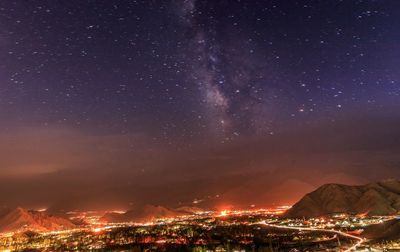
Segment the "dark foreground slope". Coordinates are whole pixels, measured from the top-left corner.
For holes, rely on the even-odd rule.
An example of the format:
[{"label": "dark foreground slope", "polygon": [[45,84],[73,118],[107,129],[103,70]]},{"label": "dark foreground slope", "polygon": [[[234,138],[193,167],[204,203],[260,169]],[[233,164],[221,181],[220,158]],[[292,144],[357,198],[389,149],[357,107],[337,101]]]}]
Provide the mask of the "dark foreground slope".
[{"label": "dark foreground slope", "polygon": [[361,185],[353,186],[337,184],[327,184],[320,187],[316,190],[306,195],[289,210],[285,214],[285,216],[290,218],[315,217],[338,213],[360,214],[375,215],[392,215],[398,213],[400,210],[400,181],[396,180],[386,180],[378,182]]},{"label": "dark foreground slope", "polygon": [[398,219],[393,219],[383,223],[372,225],[369,226],[365,228],[363,234],[362,232],[362,236],[368,239],[377,241],[386,240],[395,240],[400,239],[400,220]]}]

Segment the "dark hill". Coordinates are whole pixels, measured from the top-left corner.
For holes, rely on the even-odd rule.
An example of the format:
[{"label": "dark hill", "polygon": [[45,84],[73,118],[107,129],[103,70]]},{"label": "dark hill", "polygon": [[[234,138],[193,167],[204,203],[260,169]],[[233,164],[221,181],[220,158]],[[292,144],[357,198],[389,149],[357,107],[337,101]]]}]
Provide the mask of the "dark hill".
[{"label": "dark hill", "polygon": [[306,195],[290,209],[283,215],[290,218],[315,217],[339,213],[378,215],[392,215],[398,213],[400,210],[400,181],[396,180],[386,180],[380,182],[354,186],[335,184],[327,184],[320,187],[316,190]]},{"label": "dark hill", "polygon": [[363,234],[362,232],[362,236],[368,239],[377,241],[384,240],[396,240],[400,239],[400,220],[398,219],[393,219],[380,224],[371,225],[365,228]]},{"label": "dark hill", "polygon": [[0,217],[0,232],[6,232],[27,230],[42,231],[52,231],[65,229],[69,229],[75,227],[75,225],[67,219],[47,214],[43,212],[28,210],[21,208],[15,208],[17,209],[2,210]]}]

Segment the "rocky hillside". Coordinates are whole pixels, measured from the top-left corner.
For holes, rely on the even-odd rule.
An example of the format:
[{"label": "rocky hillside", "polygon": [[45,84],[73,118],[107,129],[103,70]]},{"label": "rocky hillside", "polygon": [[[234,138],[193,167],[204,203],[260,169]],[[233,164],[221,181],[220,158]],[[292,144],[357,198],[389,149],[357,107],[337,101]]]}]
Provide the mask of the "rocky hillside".
[{"label": "rocky hillside", "polygon": [[0,232],[7,232],[23,230],[48,231],[53,231],[58,230],[69,229],[75,227],[75,225],[67,219],[51,215],[41,212],[31,210],[27,210],[22,208],[16,208],[14,209],[2,210],[0,216]]},{"label": "rocky hillside", "polygon": [[386,180],[378,182],[361,185],[353,186],[337,184],[327,184],[322,186],[316,190],[306,195],[290,209],[285,214],[285,216],[290,218],[315,217],[338,213],[364,214],[371,215],[392,215],[398,213],[400,210],[400,181],[396,180]]}]

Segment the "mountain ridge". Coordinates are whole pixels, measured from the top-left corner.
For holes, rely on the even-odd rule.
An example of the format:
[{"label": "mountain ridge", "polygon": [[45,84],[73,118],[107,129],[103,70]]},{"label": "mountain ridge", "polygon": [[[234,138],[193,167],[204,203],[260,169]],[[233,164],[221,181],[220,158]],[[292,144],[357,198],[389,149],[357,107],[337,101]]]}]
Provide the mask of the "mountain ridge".
[{"label": "mountain ridge", "polygon": [[115,223],[122,222],[150,222],[156,219],[161,218],[171,218],[179,216],[188,215],[201,211],[201,209],[194,207],[181,207],[176,209],[172,209],[158,205],[148,205],[150,204],[140,207],[129,210],[126,212],[121,214],[121,213],[110,212],[105,214],[101,217],[101,221],[106,222],[111,222]]},{"label": "mountain ridge", "polygon": [[72,222],[67,219],[42,212],[32,210],[28,210],[18,207],[14,209],[3,209],[0,216],[0,232],[10,232],[26,230],[45,231],[53,231],[65,229],[74,228],[75,226]]},{"label": "mountain ridge", "polygon": [[283,215],[286,217],[291,218],[312,217],[316,217],[338,213],[377,215],[391,215],[400,212],[400,180],[391,179],[360,185],[326,184],[307,194]]}]

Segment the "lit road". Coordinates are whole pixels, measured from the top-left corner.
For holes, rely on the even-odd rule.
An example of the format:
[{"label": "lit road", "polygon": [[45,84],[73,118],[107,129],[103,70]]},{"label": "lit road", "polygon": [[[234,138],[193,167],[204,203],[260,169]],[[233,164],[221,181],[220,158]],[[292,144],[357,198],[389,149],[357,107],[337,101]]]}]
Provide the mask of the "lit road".
[{"label": "lit road", "polygon": [[363,238],[353,235],[342,232],[337,230],[327,229],[317,228],[297,227],[280,226],[280,225],[269,224],[264,221],[259,223],[259,224],[265,225],[271,227],[282,229],[288,229],[301,231],[305,230],[306,231],[320,231],[330,233],[338,234],[338,235],[346,237],[357,240],[357,243],[356,243],[352,246],[342,251],[347,252],[353,251],[365,241]]}]

